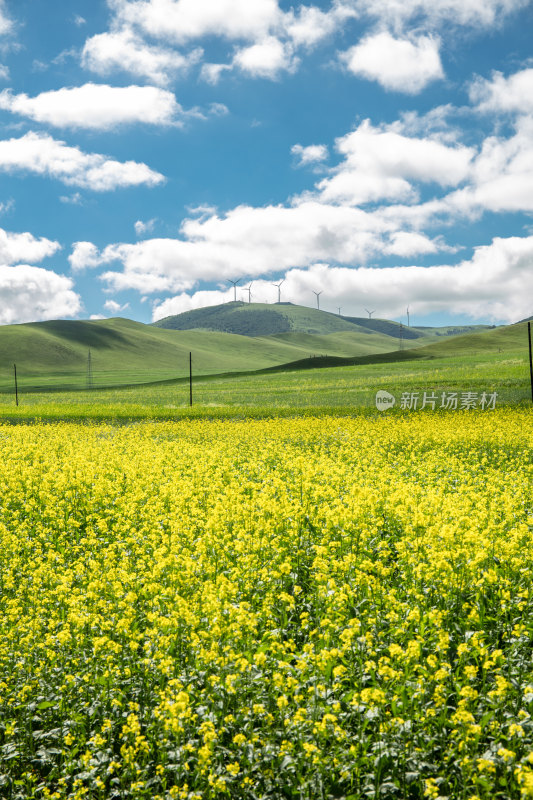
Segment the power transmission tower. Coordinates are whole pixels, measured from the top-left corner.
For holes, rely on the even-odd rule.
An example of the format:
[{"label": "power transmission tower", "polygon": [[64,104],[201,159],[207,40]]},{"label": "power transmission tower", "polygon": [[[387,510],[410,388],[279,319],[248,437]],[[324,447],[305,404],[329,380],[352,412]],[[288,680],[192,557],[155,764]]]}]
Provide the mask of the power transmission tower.
[{"label": "power transmission tower", "polygon": [[234,302],[236,302],[236,287],[238,283],[239,283],[241,279],[234,280],[228,279],[227,278],[227,282],[231,283],[233,285],[234,289]]},{"label": "power transmission tower", "polygon": [[86,388],[90,390],[93,386],[93,381],[92,362],[91,351],[89,347],[87,359],[86,382]]},{"label": "power transmission tower", "polygon": [[319,309],[320,308],[319,303],[319,297],[323,292],[323,290],[319,291],[321,292],[315,292],[313,289],[313,293],[316,295],[317,301],[317,309]]},{"label": "power transmission tower", "polygon": [[285,279],[284,279],[277,284],[275,284],[273,283],[272,285],[278,288],[278,305],[281,301],[280,299],[281,295],[280,292],[280,288]]}]

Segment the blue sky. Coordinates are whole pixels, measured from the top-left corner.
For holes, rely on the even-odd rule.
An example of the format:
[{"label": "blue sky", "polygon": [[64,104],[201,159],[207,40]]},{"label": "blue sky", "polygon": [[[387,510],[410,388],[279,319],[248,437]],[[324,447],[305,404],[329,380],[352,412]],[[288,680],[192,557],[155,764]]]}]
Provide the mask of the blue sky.
[{"label": "blue sky", "polygon": [[239,281],[236,298],[261,302],[275,303],[280,280],[282,300],[314,307],[320,291],[320,308],[349,315],[387,317],[416,324],[509,323],[533,314],[533,51],[533,3],[528,0],[326,0],[302,5],[276,0],[17,0],[0,0],[0,324],[59,318],[127,317],[144,322],[234,298],[231,281]]}]

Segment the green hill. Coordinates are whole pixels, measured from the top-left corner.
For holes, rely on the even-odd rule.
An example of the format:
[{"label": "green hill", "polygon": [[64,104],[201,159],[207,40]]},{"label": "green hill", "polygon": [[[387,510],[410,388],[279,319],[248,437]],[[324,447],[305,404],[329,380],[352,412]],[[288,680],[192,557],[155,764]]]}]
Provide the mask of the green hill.
[{"label": "green hill", "polygon": [[[331,358],[337,364],[339,359],[390,360],[396,352],[403,361],[413,347],[421,357],[444,357],[452,352],[472,352],[473,347],[489,352],[512,348],[515,334],[506,332],[516,326],[460,336],[450,336],[451,328],[412,328],[410,337],[406,335],[406,328],[392,321],[342,317],[331,313],[287,304],[265,305],[259,304],[230,303],[173,317],[151,326],[121,318],[91,321],[54,321],[0,326],[0,391],[11,391],[13,384],[13,364],[16,363],[19,381],[26,391],[42,388],[84,388],[91,376],[93,385],[114,386],[162,381],[185,377],[188,373],[190,351],[193,359],[193,371],[196,376],[229,372],[244,372],[309,361],[311,367]],[[208,328],[208,324],[225,325],[233,332]],[[235,329],[249,331],[244,334],[235,333]],[[163,327],[163,323],[183,328]],[[186,327],[202,323],[203,327]]]},{"label": "green hill", "polygon": [[224,332],[253,337],[266,336],[294,331],[312,334],[324,334],[355,329],[353,324],[336,315],[326,312],[287,303],[272,304],[246,303],[237,301],[215,306],[193,310],[165,318],[154,323],[154,327],[176,330],[200,329]]},{"label": "green hill", "polygon": [[262,304],[237,301],[210,307],[197,309],[168,317],[151,324],[155,327],[171,330],[209,330],[236,334],[251,337],[277,336],[288,333],[301,333],[313,335],[324,335],[349,331],[367,335],[380,334],[390,338],[407,340],[424,339],[433,336],[444,336],[455,335],[489,328],[484,325],[462,326],[447,326],[439,328],[421,327],[408,327],[400,323],[388,320],[343,316],[317,309],[300,306],[290,303]]}]

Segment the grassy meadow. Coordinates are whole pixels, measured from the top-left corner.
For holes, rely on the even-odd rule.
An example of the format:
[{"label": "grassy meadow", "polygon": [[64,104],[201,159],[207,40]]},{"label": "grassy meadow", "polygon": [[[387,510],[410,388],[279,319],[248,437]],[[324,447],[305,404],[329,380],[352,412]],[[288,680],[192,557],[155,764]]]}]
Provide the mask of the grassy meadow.
[{"label": "grassy meadow", "polygon": [[191,409],[188,377],[154,383],[134,385],[126,388],[100,388],[72,391],[26,391],[23,382],[19,382],[19,407],[15,406],[14,387],[0,394],[0,419],[166,419],[201,416],[210,418],[239,416],[286,415],[315,412],[326,413],[330,410],[346,413],[374,408],[376,391],[383,389],[390,391],[399,399],[402,392],[447,391],[498,391],[498,404],[527,403],[530,397],[528,354],[522,349],[487,351],[443,357],[422,358],[310,368],[321,359],[313,359],[292,368],[279,367],[275,370],[217,375],[193,375],[193,405]]}]

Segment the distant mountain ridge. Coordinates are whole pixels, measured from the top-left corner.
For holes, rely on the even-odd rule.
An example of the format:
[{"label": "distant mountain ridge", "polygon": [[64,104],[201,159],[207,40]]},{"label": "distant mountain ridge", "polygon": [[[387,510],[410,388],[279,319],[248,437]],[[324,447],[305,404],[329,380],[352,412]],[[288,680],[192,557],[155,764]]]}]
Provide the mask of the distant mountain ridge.
[{"label": "distant mountain ridge", "polygon": [[300,306],[290,303],[263,304],[235,301],[219,305],[196,309],[167,317],[153,323],[153,326],[170,330],[209,330],[251,337],[271,336],[288,333],[302,333],[314,335],[324,335],[349,331],[364,334],[373,334],[378,333],[397,340],[400,338],[413,340],[425,337],[431,333],[438,335],[454,335],[483,330],[491,327],[484,325],[460,326],[446,326],[439,328],[408,326],[390,320],[345,316],[322,310]]}]

